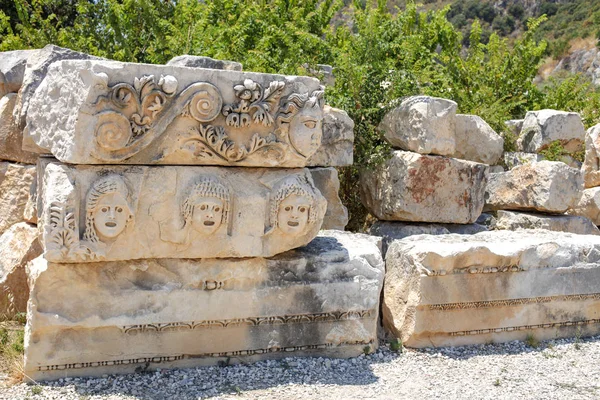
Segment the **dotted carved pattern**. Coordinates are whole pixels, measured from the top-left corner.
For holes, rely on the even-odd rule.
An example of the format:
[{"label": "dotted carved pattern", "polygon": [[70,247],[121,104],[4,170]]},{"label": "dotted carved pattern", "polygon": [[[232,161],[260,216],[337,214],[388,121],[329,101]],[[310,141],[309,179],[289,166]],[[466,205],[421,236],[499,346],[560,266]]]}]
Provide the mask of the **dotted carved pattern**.
[{"label": "dotted carved pattern", "polygon": [[571,321],[559,322],[530,325],[525,325],[510,327],[494,328],[474,330],[451,332],[445,333],[450,336],[465,336],[507,332],[531,330],[538,329],[559,328],[563,327],[580,326],[600,324],[600,319],[587,319],[589,320]]},{"label": "dotted carved pattern", "polygon": [[435,304],[424,306],[430,310],[435,310],[444,311],[470,309],[489,308],[533,304],[547,303],[555,301],[573,301],[596,300],[600,300],[600,293],[595,293],[591,294],[561,295],[553,296],[549,296],[530,298],[511,299],[501,300],[485,301],[469,302],[453,303]]}]

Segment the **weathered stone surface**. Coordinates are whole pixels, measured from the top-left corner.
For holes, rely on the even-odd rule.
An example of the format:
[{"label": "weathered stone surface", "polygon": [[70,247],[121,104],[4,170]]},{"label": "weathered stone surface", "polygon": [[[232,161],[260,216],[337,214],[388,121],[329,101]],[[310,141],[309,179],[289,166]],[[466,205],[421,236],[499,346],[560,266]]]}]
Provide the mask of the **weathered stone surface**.
[{"label": "weathered stone surface", "polygon": [[147,258],[269,257],[309,243],[318,233],[326,211],[326,200],[316,188],[307,169],[264,169],[172,166],[158,167],[136,166],[73,166],[51,161],[46,167],[38,194],[41,203],[40,220],[46,259],[53,262],[114,261]]},{"label": "weathered stone surface", "polygon": [[[53,45],[46,45],[43,49],[35,50],[27,54],[27,64],[23,74],[22,84],[18,94],[17,102],[14,111],[15,120],[22,129],[25,126],[27,114],[31,100],[36,90],[46,76],[49,66],[56,61],[63,60],[88,59],[100,60],[100,58]],[[54,95],[61,93],[67,93],[68,90],[66,86],[61,92],[60,88]],[[47,102],[56,101],[53,99],[47,99]],[[60,104],[64,107],[64,102]]]},{"label": "weathered stone surface", "polygon": [[353,165],[354,123],[345,111],[325,105],[324,107],[323,130],[323,135],[320,146],[314,154],[307,160],[307,166],[332,166],[339,167]]},{"label": "weathered stone surface", "polygon": [[600,235],[600,231],[589,218],[581,216],[559,215],[554,216],[526,213],[501,210],[497,212],[495,229],[504,230],[541,229],[547,230],[567,232],[585,235]]},{"label": "weathered stone surface", "polygon": [[0,97],[8,93],[17,93],[22,84],[25,69],[27,62],[27,58],[36,50],[15,50],[17,51],[0,52]]},{"label": "weathered stone surface", "polygon": [[213,58],[204,56],[183,55],[172,58],[166,65],[200,68],[217,69],[221,70],[242,71],[243,67],[241,63],[233,61],[213,59]]},{"label": "weathered stone surface", "polygon": [[554,213],[563,213],[576,204],[580,198],[583,187],[583,179],[580,171],[569,167],[561,162],[542,161],[534,163],[526,164],[515,167],[509,171],[502,173],[490,174],[485,194],[486,210],[524,210]]},{"label": "weathered stone surface", "polygon": [[8,160],[28,164],[34,164],[38,158],[38,154],[32,153],[22,150],[22,141],[23,137],[22,132],[17,125],[13,118],[13,112],[16,102],[17,94],[10,93],[5,96],[0,98],[0,160]]},{"label": "weathered stone surface", "polygon": [[543,155],[535,153],[515,152],[505,152],[504,155],[504,162],[509,169],[511,169],[517,166],[543,161],[546,159]]},{"label": "weathered stone surface", "polygon": [[38,146],[46,149],[63,162],[79,164],[166,164],[289,167],[302,167],[321,145],[323,110],[323,89],[315,78],[208,69],[101,61],[61,61],[53,64],[33,97],[27,118],[28,134]]},{"label": "weathered stone surface", "polygon": [[344,230],[349,221],[347,208],[343,205],[339,195],[340,183],[338,177],[338,171],[334,168],[313,168],[309,169],[312,178],[316,187],[327,201],[327,208],[321,228],[325,230]]},{"label": "weathered stone surface", "polygon": [[582,195],[576,205],[571,208],[568,212],[569,214],[582,216],[590,219],[596,225],[600,225],[600,187],[595,187],[583,190]]},{"label": "weathered stone surface", "polygon": [[415,153],[400,151],[394,151],[391,158],[375,169],[362,171],[360,180],[361,200],[368,210],[380,220],[451,223],[465,224],[474,222],[481,213],[484,203],[484,195],[487,177],[487,165],[439,156],[425,156]]},{"label": "weathered stone surface", "polygon": [[387,252],[383,310],[383,326],[409,347],[452,346],[471,344],[523,340],[531,333],[539,340],[578,335],[600,334],[600,326],[597,322],[600,308],[600,237],[591,235],[578,235],[566,233],[530,230],[514,232],[504,231],[484,232],[473,235],[416,236],[393,242]]},{"label": "weathered stone surface", "polygon": [[573,152],[578,151],[584,142],[585,136],[585,130],[579,113],[551,110],[544,110],[527,112],[517,143],[520,151],[535,153],[545,148],[553,142],[559,140],[567,152]]},{"label": "weathered stone surface", "polygon": [[493,166],[489,166],[488,172],[490,173],[494,173],[505,172],[505,168],[501,165],[491,165]]},{"label": "weathered stone surface", "polygon": [[496,164],[502,156],[504,149],[504,139],[494,131],[480,116],[473,115],[456,114],[456,149],[452,157],[492,165]]},{"label": "weathered stone surface", "polygon": [[2,289],[2,295],[0,295],[0,315],[11,317],[17,313],[26,311],[27,303],[29,296],[29,290],[25,268],[27,263],[42,254],[42,249],[38,241],[38,231],[36,227],[23,222],[12,226],[0,236],[0,286]]},{"label": "weathered stone surface", "polygon": [[30,301],[25,342],[25,374],[36,380],[81,375],[101,375],[107,373],[133,372],[137,368],[149,369],[214,364],[224,361],[234,363],[297,355],[348,357],[361,355],[367,345],[371,351],[377,348],[377,322],[384,267],[377,237],[334,231],[324,231],[307,246],[272,258],[179,260],[172,259],[82,264],[52,264],[39,257],[28,268],[32,292]]},{"label": "weathered stone surface", "polygon": [[384,133],[387,140],[395,147],[423,154],[435,154],[452,156],[456,150],[455,133],[457,104],[450,100],[426,96],[412,96],[402,101],[399,106],[388,112],[384,117],[379,127]]},{"label": "weathered stone surface", "polygon": [[31,224],[37,225],[38,220],[37,211],[37,168],[36,170],[36,176],[31,185],[29,191],[29,195],[23,213],[23,220]]},{"label": "weathered stone surface", "polygon": [[585,158],[582,169],[584,176],[584,183],[586,188],[590,188],[600,186],[600,124],[599,124],[587,130],[585,141]]},{"label": "weathered stone surface", "polygon": [[30,191],[30,187],[35,180],[36,174],[36,168],[33,166],[26,166],[5,162],[0,162],[0,235],[11,226],[24,220],[23,215],[26,203],[27,203]]},{"label": "weathered stone surface", "polygon": [[511,120],[505,121],[505,124],[510,130],[513,135],[518,136],[521,130],[523,125],[524,119],[518,119],[514,120]]}]

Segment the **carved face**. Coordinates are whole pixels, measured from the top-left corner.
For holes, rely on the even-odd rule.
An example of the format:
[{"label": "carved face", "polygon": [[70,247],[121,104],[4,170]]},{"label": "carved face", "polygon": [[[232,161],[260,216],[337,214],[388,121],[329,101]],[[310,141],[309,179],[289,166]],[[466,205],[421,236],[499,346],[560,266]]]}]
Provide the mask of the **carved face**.
[{"label": "carved face", "polygon": [[307,226],[310,208],[310,201],[307,197],[291,194],[280,203],[277,219],[277,224],[280,230],[289,235],[298,235],[302,233]]},{"label": "carved face", "polygon": [[120,193],[110,193],[105,195],[104,195],[99,199],[98,204],[94,211],[94,226],[97,232],[101,237],[108,238],[114,238],[123,232],[131,215],[131,212],[125,198]]},{"label": "carved face", "polygon": [[323,113],[320,107],[313,107],[309,106],[302,109],[291,121],[289,129],[290,140],[295,149],[302,155],[307,158],[314,154],[320,146],[322,137],[322,127]]},{"label": "carved face", "polygon": [[208,235],[214,233],[221,226],[223,214],[224,205],[222,200],[215,197],[205,197],[200,199],[194,206],[192,218],[192,225],[195,230],[202,234]]}]

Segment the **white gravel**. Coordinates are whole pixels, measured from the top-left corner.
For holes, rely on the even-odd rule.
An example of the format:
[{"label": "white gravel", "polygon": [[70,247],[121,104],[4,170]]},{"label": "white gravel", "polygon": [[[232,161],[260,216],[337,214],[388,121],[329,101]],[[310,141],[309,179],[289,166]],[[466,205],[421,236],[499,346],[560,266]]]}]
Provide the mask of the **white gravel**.
[{"label": "white gravel", "polygon": [[34,385],[21,384],[7,388],[0,388],[0,399],[88,399],[202,399],[207,398],[230,399],[301,399],[312,398],[334,400],[357,399],[552,399],[589,399],[600,398],[600,336],[591,338],[545,341],[536,350],[521,342],[501,344],[420,350],[405,350],[401,353],[391,352],[386,345],[373,354],[348,360],[315,358],[288,358],[277,361],[265,361],[249,365],[173,370],[97,378],[75,378]]}]

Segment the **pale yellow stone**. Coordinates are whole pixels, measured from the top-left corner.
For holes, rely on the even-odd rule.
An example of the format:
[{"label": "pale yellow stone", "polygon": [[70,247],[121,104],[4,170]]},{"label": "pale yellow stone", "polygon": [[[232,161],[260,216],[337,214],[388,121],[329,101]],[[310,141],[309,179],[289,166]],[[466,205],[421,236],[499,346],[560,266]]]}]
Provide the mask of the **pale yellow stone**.
[{"label": "pale yellow stone", "polygon": [[30,187],[35,180],[36,174],[36,170],[35,166],[27,166],[6,162],[0,162],[0,234],[13,225],[24,220],[23,213],[29,197],[30,191]]},{"label": "pale yellow stone", "polygon": [[37,154],[28,152],[22,150],[22,132],[13,117],[13,110],[16,103],[17,94],[10,93],[5,96],[0,98],[0,160],[6,160],[28,164],[34,164],[38,158]]}]

